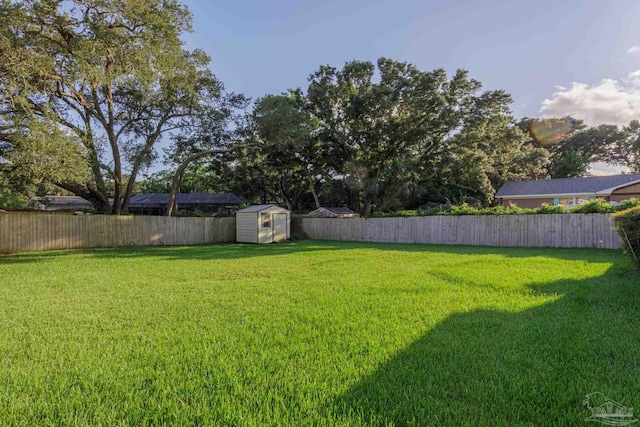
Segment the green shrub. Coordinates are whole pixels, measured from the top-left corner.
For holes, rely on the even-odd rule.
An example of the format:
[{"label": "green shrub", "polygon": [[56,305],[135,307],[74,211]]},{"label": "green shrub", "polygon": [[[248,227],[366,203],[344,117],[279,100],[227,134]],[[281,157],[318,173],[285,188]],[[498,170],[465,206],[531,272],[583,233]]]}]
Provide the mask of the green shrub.
[{"label": "green shrub", "polygon": [[403,217],[412,217],[417,216],[417,210],[399,210],[399,211],[392,212],[396,215],[394,216]]},{"label": "green shrub", "polygon": [[528,208],[522,208],[515,205],[511,205],[507,207],[500,205],[484,208],[478,208],[466,203],[459,205],[423,206],[417,210],[402,210],[390,212],[375,211],[369,216],[372,218],[403,217],[445,215],[461,216],[468,215],[519,215],[542,214],[590,213],[610,213],[634,207],[640,207],[640,200],[636,199],[630,199],[620,203],[619,205],[614,206],[602,199],[598,199],[573,208],[569,210],[566,206],[562,205],[555,206],[543,203],[540,207],[534,209]]},{"label": "green shrub", "polygon": [[637,207],[640,206],[640,200],[636,198],[632,198],[630,199],[624,200],[614,207],[614,211],[619,211],[626,210],[633,207]]},{"label": "green shrub", "polygon": [[306,217],[306,215],[292,214],[290,217],[291,222],[290,223],[290,239],[296,241],[309,239],[309,236],[303,231],[302,224],[302,219]]},{"label": "green shrub", "polygon": [[614,211],[614,206],[609,203],[603,199],[599,199],[597,200],[588,202],[581,205],[575,207],[571,209],[571,213],[610,213]]},{"label": "green shrub", "polygon": [[505,208],[503,205],[499,205],[489,208],[488,208],[483,211],[489,211],[495,215],[516,215],[531,214],[535,214],[536,212],[534,209],[517,207],[517,205],[511,205]]},{"label": "green shrub", "polygon": [[418,211],[422,214],[418,216],[432,216],[437,215],[440,213],[440,209],[436,208],[429,208],[427,209]]},{"label": "green shrub", "polygon": [[26,196],[12,191],[6,188],[0,188],[0,208],[9,208],[22,209],[26,208],[29,200]]},{"label": "green shrub", "polygon": [[386,212],[380,211],[375,211],[370,214],[370,218],[377,218],[398,217],[407,217],[422,216],[426,214],[422,211],[416,210],[399,210],[397,211]]},{"label": "green shrub", "polygon": [[393,211],[386,213],[379,212],[375,212],[377,218],[384,217],[414,217],[418,215],[416,210],[400,210],[396,211]]},{"label": "green shrub", "polygon": [[631,257],[632,262],[636,269],[640,268],[640,207],[632,207],[628,209],[614,213],[614,217],[616,229],[622,239],[625,250]]},{"label": "green shrub", "polygon": [[418,212],[420,212],[420,216],[431,216],[441,214],[444,212],[444,208],[433,207],[429,207],[429,208],[419,210]]},{"label": "green shrub", "polygon": [[480,209],[464,204],[458,206],[452,206],[450,212],[443,214],[456,215],[514,215],[531,214],[536,213],[535,210],[526,208],[521,208],[515,205],[510,205],[508,208],[501,205]]},{"label": "green shrub", "polygon": [[540,214],[562,214],[567,213],[566,207],[563,205],[554,206],[544,203],[541,206],[535,210],[535,213]]},{"label": "green shrub", "polygon": [[178,217],[206,217],[207,215],[202,211],[197,209],[193,210],[181,210],[177,209],[179,210],[174,210],[171,215],[171,216]]},{"label": "green shrub", "polygon": [[448,214],[457,216],[460,215],[477,215],[478,213],[478,209],[469,205],[465,203],[462,204],[458,206],[457,205],[451,206],[451,208]]},{"label": "green shrub", "polygon": [[416,212],[417,216],[423,216],[442,215],[450,213],[452,205],[448,204],[439,205],[433,204],[426,204],[421,206],[420,206]]}]

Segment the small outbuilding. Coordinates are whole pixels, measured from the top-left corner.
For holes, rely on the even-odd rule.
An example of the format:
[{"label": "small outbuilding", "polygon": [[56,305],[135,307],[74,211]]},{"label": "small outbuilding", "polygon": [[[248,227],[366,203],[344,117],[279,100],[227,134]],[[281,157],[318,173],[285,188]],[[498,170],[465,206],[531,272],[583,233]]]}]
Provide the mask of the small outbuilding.
[{"label": "small outbuilding", "polygon": [[287,241],[290,237],[290,211],[276,205],[269,204],[267,205],[254,205],[240,210],[236,212],[236,241],[243,243],[269,243]]},{"label": "small outbuilding", "polygon": [[309,217],[324,218],[359,218],[360,216],[357,212],[345,207],[322,207],[313,211],[308,214]]}]

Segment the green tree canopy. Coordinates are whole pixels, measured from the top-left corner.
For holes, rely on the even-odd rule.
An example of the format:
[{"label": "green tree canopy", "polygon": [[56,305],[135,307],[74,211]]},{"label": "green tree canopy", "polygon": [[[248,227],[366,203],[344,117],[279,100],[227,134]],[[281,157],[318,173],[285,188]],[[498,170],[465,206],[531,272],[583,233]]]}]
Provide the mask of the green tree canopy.
[{"label": "green tree canopy", "polygon": [[306,110],[305,100],[300,90],[293,90],[281,95],[269,95],[256,101],[253,116],[257,134],[261,141],[260,149],[264,157],[265,165],[271,169],[272,173],[269,179],[274,183],[278,194],[290,210],[296,208],[302,194],[308,190],[312,194],[316,207],[321,207],[318,191],[321,180],[331,174],[331,146],[323,144],[319,137],[319,122]]},{"label": "green tree canopy", "polygon": [[340,70],[325,65],[311,76],[307,95],[310,110],[320,123],[322,141],[330,146],[340,174],[354,177],[360,193],[362,210],[367,215],[375,204],[377,209],[386,209],[397,195],[416,182],[419,172],[447,149],[446,140],[467,121],[471,122],[481,84],[468,78],[466,71],[460,70],[450,79],[442,69],[425,72],[410,64],[381,58],[375,67],[371,62],[351,61]]}]

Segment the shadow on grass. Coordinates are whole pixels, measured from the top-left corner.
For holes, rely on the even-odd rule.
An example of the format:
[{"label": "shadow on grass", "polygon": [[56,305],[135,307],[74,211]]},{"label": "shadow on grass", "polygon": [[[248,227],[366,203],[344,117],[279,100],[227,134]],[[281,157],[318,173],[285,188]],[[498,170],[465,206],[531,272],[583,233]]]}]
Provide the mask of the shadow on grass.
[{"label": "shadow on grass", "polygon": [[520,248],[411,244],[303,240],[303,241],[263,245],[230,243],[182,246],[147,246],[66,250],[0,255],[0,264],[11,264],[49,261],[72,254],[89,257],[114,258],[155,257],[170,260],[195,260],[234,259],[291,254],[309,252],[360,249],[415,253],[444,253],[470,255],[495,255],[507,257],[545,257],[569,260],[582,260],[590,262],[611,262],[620,258],[620,250],[545,248]]},{"label": "shadow on grass", "polygon": [[296,253],[348,249],[339,244],[316,244],[287,242],[283,243],[263,245],[230,243],[178,246],[142,246],[61,250],[0,255],[0,264],[8,264],[42,262],[53,260],[71,255],[82,256],[90,258],[107,258],[112,259],[146,257],[155,257],[167,260],[202,260],[225,259],[235,259],[255,257],[285,255]]},{"label": "shadow on grass", "polygon": [[457,245],[431,244],[413,243],[409,244],[393,243],[356,242],[317,240],[309,240],[305,242],[312,242],[319,245],[323,244],[339,246],[344,249],[349,248],[366,248],[384,251],[397,251],[413,253],[445,253],[461,255],[495,255],[513,258],[540,257],[546,257],[567,260],[582,260],[590,262],[610,262],[620,259],[622,249],[569,248],[549,248],[543,247],[535,248],[513,247]]},{"label": "shadow on grass", "polygon": [[336,410],[350,420],[356,419],[367,425],[526,425],[534,426],[582,425],[590,413],[581,403],[586,394],[598,391],[626,406],[640,407],[640,275],[619,265],[611,267],[603,276],[584,280],[563,280],[547,284],[531,285],[533,291],[557,297],[554,301],[518,312],[508,312],[486,309],[452,315],[355,385],[335,401],[331,411]]}]

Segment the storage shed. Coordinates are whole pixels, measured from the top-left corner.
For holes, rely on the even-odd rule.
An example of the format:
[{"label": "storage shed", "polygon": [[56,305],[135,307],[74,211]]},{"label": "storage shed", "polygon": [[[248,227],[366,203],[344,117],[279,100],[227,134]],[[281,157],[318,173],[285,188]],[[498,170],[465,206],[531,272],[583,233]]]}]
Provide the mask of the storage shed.
[{"label": "storage shed", "polygon": [[288,240],[290,236],[290,211],[276,205],[270,204],[268,205],[254,205],[236,212],[236,241],[243,243],[267,243],[280,242]]}]

